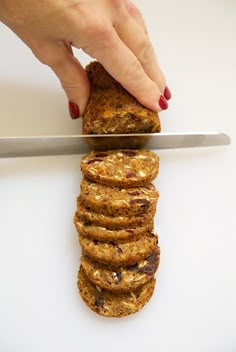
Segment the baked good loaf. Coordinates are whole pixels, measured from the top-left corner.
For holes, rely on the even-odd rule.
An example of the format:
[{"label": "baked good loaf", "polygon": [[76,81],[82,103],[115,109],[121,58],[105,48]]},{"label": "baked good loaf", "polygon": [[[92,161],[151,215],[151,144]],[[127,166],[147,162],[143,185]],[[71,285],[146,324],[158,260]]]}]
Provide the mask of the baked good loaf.
[{"label": "baked good loaf", "polygon": [[99,314],[108,317],[122,317],[139,311],[149,300],[153,294],[156,281],[154,277],[160,261],[160,249],[158,245],[158,238],[153,229],[155,212],[159,194],[152,182],[159,173],[159,159],[156,154],[148,150],[141,149],[148,137],[145,133],[160,132],[160,122],[158,114],[144,107],[104,70],[103,66],[96,61],[87,66],[86,70],[91,83],[91,95],[83,119],[83,134],[112,134],[143,133],[142,141],[136,137],[129,138],[130,144],[125,146],[126,139],[120,135],[116,144],[110,136],[99,137],[100,142],[92,142],[91,137],[87,136],[90,144],[95,149],[81,159],[81,169],[83,178],[80,189],[80,194],[77,198],[77,207],[74,220],[82,250],[81,262],[78,277],[78,288],[81,296],[88,307]]},{"label": "baked good loaf", "polygon": [[89,101],[83,117],[83,134],[109,134],[132,133],[147,133],[160,132],[161,127],[158,114],[143,106],[115,80],[109,75],[100,63],[94,61],[87,66],[86,69],[91,85],[91,92]]}]

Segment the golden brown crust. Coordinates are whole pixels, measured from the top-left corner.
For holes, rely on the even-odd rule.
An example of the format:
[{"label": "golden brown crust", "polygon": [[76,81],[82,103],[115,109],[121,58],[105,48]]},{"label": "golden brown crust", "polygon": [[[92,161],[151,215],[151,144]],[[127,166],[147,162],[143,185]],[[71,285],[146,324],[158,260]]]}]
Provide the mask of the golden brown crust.
[{"label": "golden brown crust", "polygon": [[78,275],[78,288],[81,296],[83,300],[89,308],[98,314],[107,317],[123,317],[134,313],[138,311],[149,301],[153,294],[155,286],[155,279],[153,278],[146,283],[137,290],[126,293],[116,293],[100,289],[100,288],[91,283],[83,271],[81,266]]},{"label": "golden brown crust", "polygon": [[83,253],[89,257],[93,260],[101,263],[110,265],[114,266],[131,265],[135,264],[148,257],[153,251],[156,247],[158,242],[158,238],[156,234],[152,233],[148,233],[135,241],[127,242],[120,244],[113,242],[107,243],[89,239],[80,235],[79,236],[80,245],[81,245]]},{"label": "golden brown crust", "polygon": [[158,267],[160,259],[160,250],[158,246],[154,250],[151,255],[146,258],[135,265],[129,266],[114,267],[110,265],[104,265],[97,262],[93,261],[89,258],[87,256],[83,255],[81,259],[81,264],[83,268],[86,275],[92,283],[99,287],[110,291],[117,292],[127,292],[132,291],[137,289],[151,279],[154,275]]},{"label": "golden brown crust", "polygon": [[160,120],[158,114],[143,106],[131,95],[116,81],[108,74],[100,63],[96,62],[91,62],[86,68],[87,73],[91,84],[91,92],[89,101],[83,117],[83,134],[132,133],[147,133],[160,132]]},{"label": "golden brown crust", "polygon": [[92,181],[107,185],[107,186],[125,188],[144,187],[155,179],[159,170],[159,159],[156,154],[148,150],[111,150],[104,152],[100,152],[92,151],[81,159],[81,171],[86,178]]}]

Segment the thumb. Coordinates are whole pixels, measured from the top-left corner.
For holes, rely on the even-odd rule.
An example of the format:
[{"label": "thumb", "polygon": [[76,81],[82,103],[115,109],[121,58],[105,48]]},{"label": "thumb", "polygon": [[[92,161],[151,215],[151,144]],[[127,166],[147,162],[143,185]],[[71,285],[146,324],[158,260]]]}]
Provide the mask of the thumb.
[{"label": "thumb", "polygon": [[56,59],[51,61],[49,65],[59,79],[64,90],[68,98],[69,104],[69,109],[71,117],[75,119],[79,117],[83,114],[87,104],[89,98],[90,92],[90,85],[89,80],[86,73],[84,69],[78,60],[74,57],[71,49],[66,46],[58,46],[53,55]]}]

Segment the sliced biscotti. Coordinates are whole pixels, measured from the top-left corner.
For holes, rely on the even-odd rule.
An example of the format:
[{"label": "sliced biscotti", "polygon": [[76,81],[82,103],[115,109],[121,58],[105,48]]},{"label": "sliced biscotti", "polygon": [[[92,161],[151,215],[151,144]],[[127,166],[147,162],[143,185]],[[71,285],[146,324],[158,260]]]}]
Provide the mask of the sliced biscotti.
[{"label": "sliced biscotti", "polygon": [[151,209],[148,213],[140,214],[136,216],[117,216],[117,217],[96,213],[89,210],[83,206],[79,199],[77,199],[77,215],[78,219],[90,224],[95,225],[109,229],[116,229],[133,228],[144,225],[153,221],[153,217],[155,213],[155,209]]},{"label": "sliced biscotti", "polygon": [[100,315],[107,317],[123,317],[134,313],[138,311],[149,301],[153,294],[155,286],[155,279],[153,278],[147,282],[138,289],[127,293],[116,293],[104,290],[93,284],[86,276],[82,267],[81,266],[78,275],[78,281],[77,283],[80,294],[83,300],[89,308]]},{"label": "sliced biscotti", "polygon": [[110,242],[101,242],[87,238],[81,235],[79,237],[80,244],[82,248],[82,252],[93,260],[101,263],[110,265],[114,266],[131,265],[135,264],[148,257],[153,251],[156,247],[158,242],[158,236],[154,233],[148,233],[135,241],[129,242],[120,243]]},{"label": "sliced biscotti", "polygon": [[131,189],[115,187],[110,187],[105,185],[90,181],[84,178],[81,183],[81,189],[79,199],[84,206],[92,211],[103,214],[111,216],[131,216],[145,213],[156,208],[156,205],[159,195],[157,190],[153,184],[147,184],[146,187],[133,188]]},{"label": "sliced biscotti", "polygon": [[92,151],[81,159],[81,170],[84,176],[89,180],[107,185],[107,186],[125,188],[145,187],[148,183],[152,182],[157,175],[159,170],[159,159],[156,154],[148,150],[108,150],[110,151],[100,152]]},{"label": "sliced biscotti", "polygon": [[116,292],[126,292],[135,290],[144,284],[152,278],[157,270],[159,264],[160,258],[160,250],[158,245],[154,250],[150,256],[145,259],[134,265],[130,266],[113,267],[108,265],[104,265],[94,261],[84,255],[81,258],[81,264],[87,277],[88,277],[90,281],[101,288]]},{"label": "sliced biscotti", "polygon": [[86,68],[87,73],[91,84],[91,91],[90,98],[83,117],[83,134],[132,133],[160,132],[160,120],[157,113],[150,110],[143,106],[131,95],[116,81],[109,75],[100,63],[96,62],[91,62]]},{"label": "sliced biscotti", "polygon": [[142,226],[137,227],[133,228],[126,228],[118,230],[114,230],[108,229],[104,227],[93,225],[90,224],[78,219],[77,213],[75,213],[74,222],[77,232],[83,236],[99,241],[103,241],[108,242],[113,241],[119,243],[133,241],[144,235],[148,232],[152,231],[154,226],[153,221],[146,223]]}]

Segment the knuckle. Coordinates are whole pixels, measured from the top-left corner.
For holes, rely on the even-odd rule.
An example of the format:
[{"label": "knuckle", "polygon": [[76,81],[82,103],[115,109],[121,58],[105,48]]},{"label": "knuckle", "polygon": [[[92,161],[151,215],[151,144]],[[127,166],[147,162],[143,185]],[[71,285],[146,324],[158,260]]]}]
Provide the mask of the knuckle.
[{"label": "knuckle", "polygon": [[78,90],[78,82],[75,82],[65,78],[60,78],[61,85],[65,91],[66,89],[66,91],[71,93],[74,92],[77,88]]},{"label": "knuckle", "polygon": [[88,33],[92,35],[95,38],[105,39],[109,36],[110,32],[110,27],[107,22],[106,19],[103,18],[98,16],[93,16],[95,17],[90,18],[90,20],[87,24],[87,29]]},{"label": "knuckle", "polygon": [[131,93],[138,99],[140,103],[147,107],[150,106],[150,101],[152,101],[152,96],[154,101],[156,96],[158,96],[158,88],[156,84],[147,76],[142,67],[142,66],[138,60],[134,59],[130,61],[130,62],[127,66],[124,72],[124,78],[125,82],[133,83],[132,84],[132,88],[130,89],[134,92]]},{"label": "knuckle", "polygon": [[111,25],[108,21],[104,20],[101,18],[95,17],[95,19],[90,21],[87,25],[87,31],[86,29],[88,39],[86,43],[82,47],[85,52],[93,58],[99,59],[101,56],[106,55],[112,41],[112,30]]},{"label": "knuckle", "polygon": [[46,65],[51,67],[58,66],[60,62],[61,62],[60,57],[56,57],[51,53],[42,53],[42,54],[40,53],[38,58],[42,63]]},{"label": "knuckle", "polygon": [[109,4],[110,8],[117,9],[119,9],[123,7],[123,1],[121,0],[109,0]]},{"label": "knuckle", "polygon": [[63,55],[55,55],[55,53],[51,53],[51,54],[45,56],[44,59],[44,64],[51,67],[52,69],[57,68],[58,68],[64,65],[65,61],[65,56]]},{"label": "knuckle", "polygon": [[137,7],[130,1],[126,1],[126,7],[128,12],[131,16],[135,16],[140,15],[140,13]]},{"label": "knuckle", "polygon": [[140,45],[139,55],[140,61],[141,61],[143,65],[149,65],[153,60],[154,55],[154,51],[152,45],[150,41],[146,36],[141,42]]},{"label": "knuckle", "polygon": [[32,50],[37,59],[42,63],[50,67],[58,65],[62,62],[64,58],[60,55],[56,55],[54,49],[45,45],[41,45],[37,47],[34,47]]},{"label": "knuckle", "polygon": [[128,64],[126,66],[124,72],[125,78],[126,80],[130,80],[131,82],[135,82],[135,84],[139,84],[139,82],[143,80],[143,73],[141,65],[139,61],[138,61],[135,56],[134,58],[130,60]]}]

